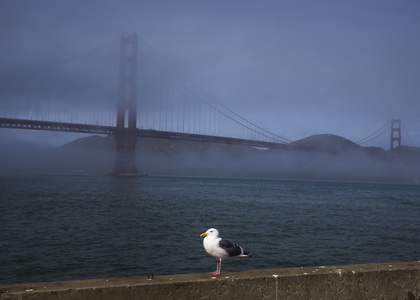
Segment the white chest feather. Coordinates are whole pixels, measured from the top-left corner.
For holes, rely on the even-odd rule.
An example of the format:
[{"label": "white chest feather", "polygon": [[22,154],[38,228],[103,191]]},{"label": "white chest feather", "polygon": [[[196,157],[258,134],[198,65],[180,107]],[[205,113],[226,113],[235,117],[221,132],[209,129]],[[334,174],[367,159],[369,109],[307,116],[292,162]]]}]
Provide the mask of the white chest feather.
[{"label": "white chest feather", "polygon": [[205,249],[208,254],[216,258],[223,258],[228,257],[228,255],[226,251],[219,246],[219,242],[221,239],[222,238],[218,238],[206,237],[205,239],[204,237],[203,244]]}]

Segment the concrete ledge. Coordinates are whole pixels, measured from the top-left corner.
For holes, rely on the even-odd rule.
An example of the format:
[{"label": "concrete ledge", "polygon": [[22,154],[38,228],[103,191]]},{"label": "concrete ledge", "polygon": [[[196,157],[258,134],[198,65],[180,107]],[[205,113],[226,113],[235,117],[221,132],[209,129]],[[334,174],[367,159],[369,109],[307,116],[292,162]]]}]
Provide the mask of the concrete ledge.
[{"label": "concrete ledge", "polygon": [[100,279],[73,281],[4,285],[0,285],[0,299],[53,299],[68,300],[101,299],[196,299],[327,299],[420,299],[420,261],[413,262],[401,262],[355,265],[262,270],[254,270],[239,272],[227,272],[216,278],[208,274],[196,274],[156,276],[152,279],[145,276],[139,277]]}]

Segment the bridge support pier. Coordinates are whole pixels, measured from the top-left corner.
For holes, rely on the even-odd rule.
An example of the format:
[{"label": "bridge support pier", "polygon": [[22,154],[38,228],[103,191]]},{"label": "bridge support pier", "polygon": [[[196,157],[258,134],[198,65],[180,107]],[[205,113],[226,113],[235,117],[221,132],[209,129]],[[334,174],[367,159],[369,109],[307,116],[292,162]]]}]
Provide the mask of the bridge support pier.
[{"label": "bridge support pier", "polygon": [[116,153],[115,166],[113,172],[114,175],[137,175],[138,173],[135,161],[136,139],[135,130],[125,129],[120,132],[119,133],[117,129],[116,138]]},{"label": "bridge support pier", "polygon": [[118,95],[116,131],[115,137],[116,147],[116,155],[115,164],[113,172],[114,175],[137,175],[138,173],[135,161],[136,139],[137,99],[137,35],[132,35],[121,39],[119,74],[119,86]]}]

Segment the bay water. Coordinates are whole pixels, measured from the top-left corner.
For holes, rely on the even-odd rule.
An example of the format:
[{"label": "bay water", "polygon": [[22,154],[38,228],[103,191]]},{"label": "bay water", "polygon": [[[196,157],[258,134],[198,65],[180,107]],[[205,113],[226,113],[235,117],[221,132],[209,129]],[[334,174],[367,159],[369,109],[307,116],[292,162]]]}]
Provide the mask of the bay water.
[{"label": "bay water", "polygon": [[216,269],[216,260],[205,252],[200,234],[211,227],[217,228],[222,237],[240,244],[252,254],[253,258],[240,258],[223,262],[222,272],[244,270],[420,260],[420,185],[371,183],[242,179],[216,178],[84,176],[0,176],[0,284],[136,276],[211,272]]}]

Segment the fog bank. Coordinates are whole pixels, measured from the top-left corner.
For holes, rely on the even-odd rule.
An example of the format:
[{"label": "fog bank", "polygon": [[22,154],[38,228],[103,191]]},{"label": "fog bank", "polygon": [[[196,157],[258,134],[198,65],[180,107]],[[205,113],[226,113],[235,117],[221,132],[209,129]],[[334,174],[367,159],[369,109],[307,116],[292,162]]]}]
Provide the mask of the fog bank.
[{"label": "fog bank", "polygon": [[[253,147],[142,138],[138,139],[136,155],[136,161],[139,173],[150,175],[232,177],[288,179],[341,180],[366,181],[402,182],[417,183],[420,179],[420,152],[418,148],[402,148],[400,155],[378,148],[366,148],[360,147],[345,139],[330,135],[323,135],[310,139],[311,145],[301,143],[279,149],[257,149]],[[19,142],[1,145],[0,174],[104,174],[111,173],[114,166],[115,150],[114,136],[91,136],[76,140],[60,147],[51,147]]]}]

